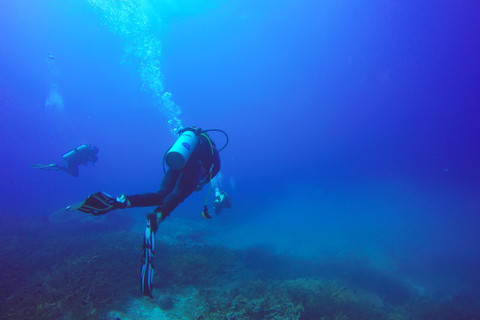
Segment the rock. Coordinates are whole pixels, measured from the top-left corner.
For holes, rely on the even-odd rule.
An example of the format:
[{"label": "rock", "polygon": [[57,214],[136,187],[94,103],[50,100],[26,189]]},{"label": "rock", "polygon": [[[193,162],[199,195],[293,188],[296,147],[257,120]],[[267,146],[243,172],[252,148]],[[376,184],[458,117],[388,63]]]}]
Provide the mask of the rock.
[{"label": "rock", "polygon": [[164,296],[160,298],[158,302],[159,302],[159,305],[162,310],[169,310],[173,308],[173,301],[171,297],[169,296]]}]

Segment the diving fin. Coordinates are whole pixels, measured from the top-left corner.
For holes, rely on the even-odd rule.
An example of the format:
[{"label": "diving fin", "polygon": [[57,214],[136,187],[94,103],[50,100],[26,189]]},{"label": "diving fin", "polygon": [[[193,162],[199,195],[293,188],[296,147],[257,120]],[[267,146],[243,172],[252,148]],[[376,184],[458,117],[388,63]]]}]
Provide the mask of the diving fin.
[{"label": "diving fin", "polygon": [[33,168],[42,170],[53,171],[62,170],[62,166],[61,168],[58,164],[46,164],[48,165],[40,164],[34,164],[30,167]]},{"label": "diving fin", "polygon": [[147,225],[145,231],[143,244],[142,251],[143,251],[141,259],[142,264],[141,271],[141,290],[143,295],[153,298],[152,291],[153,291],[152,286],[154,272],[153,261],[153,255],[155,247],[155,233],[157,229],[157,217],[156,213],[147,215]]},{"label": "diving fin", "polygon": [[127,207],[128,203],[125,197],[115,199],[109,195],[103,192],[98,192],[88,196],[86,200],[82,203],[70,206],[65,209],[68,210],[77,210],[89,214],[95,215],[95,216],[104,214],[112,210],[117,209],[122,209]]},{"label": "diving fin", "polygon": [[203,212],[202,210],[202,215],[204,219],[211,219],[211,216],[209,215],[207,205],[205,205],[204,208]]}]

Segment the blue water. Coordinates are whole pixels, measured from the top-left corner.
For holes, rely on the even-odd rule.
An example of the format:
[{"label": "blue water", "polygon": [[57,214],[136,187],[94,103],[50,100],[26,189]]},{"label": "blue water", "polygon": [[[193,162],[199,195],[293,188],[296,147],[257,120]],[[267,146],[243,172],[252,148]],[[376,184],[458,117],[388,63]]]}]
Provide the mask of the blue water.
[{"label": "blue water", "polygon": [[[276,251],[321,259],[326,255],[362,257],[378,268],[403,275],[420,286],[433,286],[439,283],[480,283],[477,271],[480,264],[480,79],[479,4],[475,1],[374,1],[366,2],[293,0],[267,1],[111,1],[22,0],[0,2],[0,132],[2,137],[0,219],[40,224],[55,211],[85,198],[89,194],[101,190],[114,195],[156,191],[163,175],[162,156],[175,140],[175,130],[182,126],[196,125],[204,129],[217,128],[227,132],[231,141],[222,153],[221,185],[231,195],[235,206],[211,221],[222,230],[222,245],[245,248],[263,244]],[[84,143],[92,143],[101,149],[95,166],[80,166],[77,179],[62,172],[47,172],[29,168],[34,163],[61,163],[63,154]],[[206,190],[191,196],[171,216],[200,221]],[[218,146],[225,143],[224,135],[211,133]],[[161,98],[166,91],[172,94],[168,104]]]}]

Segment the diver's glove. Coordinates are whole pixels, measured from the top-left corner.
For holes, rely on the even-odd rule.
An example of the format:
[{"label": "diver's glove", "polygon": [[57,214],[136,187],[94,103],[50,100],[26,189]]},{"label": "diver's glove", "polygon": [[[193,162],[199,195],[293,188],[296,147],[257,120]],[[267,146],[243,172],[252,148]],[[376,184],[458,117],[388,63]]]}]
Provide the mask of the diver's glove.
[{"label": "diver's glove", "polygon": [[98,192],[88,196],[86,200],[82,203],[81,203],[79,207],[74,209],[82,212],[94,215],[101,215],[115,209],[123,209],[129,207],[130,203],[124,195],[114,198],[107,194],[103,192]]},{"label": "diver's glove", "polygon": [[141,273],[141,290],[144,295],[153,298],[152,291],[152,285],[154,272],[153,261],[153,255],[155,247],[155,233],[157,229],[157,213],[147,214],[147,225],[145,231],[143,244],[142,251],[143,251],[141,259],[142,264]]}]

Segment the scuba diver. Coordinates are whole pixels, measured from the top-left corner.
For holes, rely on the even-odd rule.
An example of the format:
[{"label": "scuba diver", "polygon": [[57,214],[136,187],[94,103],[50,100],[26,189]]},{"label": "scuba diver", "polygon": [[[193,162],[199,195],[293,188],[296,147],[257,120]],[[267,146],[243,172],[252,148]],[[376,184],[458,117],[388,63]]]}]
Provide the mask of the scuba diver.
[{"label": "scuba diver", "polygon": [[231,208],[232,204],[232,201],[228,194],[223,190],[219,187],[216,187],[215,191],[214,208],[215,212],[217,215],[221,213],[222,209]]},{"label": "scuba diver", "polygon": [[[133,207],[142,207],[157,206],[153,213],[147,214],[147,222],[142,249],[141,290],[143,294],[152,298],[152,285],[154,269],[152,264],[155,245],[155,234],[160,223],[182,202],[195,191],[200,191],[220,171],[220,162],[219,151],[223,150],[228,143],[228,137],[222,130],[215,129],[203,130],[194,126],[179,130],[179,137],[171,148],[164,154],[164,162],[169,168],[165,173],[160,185],[160,189],[156,192],[127,196],[123,194],[115,198],[103,192],[99,192],[89,195],[83,203],[67,207],[66,210],[75,210],[94,215],[102,215],[112,210]],[[211,139],[207,132],[219,131],[225,134],[227,138],[227,143],[218,151],[215,144]],[[211,186],[211,182],[202,214],[205,219],[211,218],[208,213],[207,202]]]},{"label": "scuba diver", "polygon": [[86,166],[90,161],[92,164],[96,163],[98,159],[97,155],[99,148],[90,144],[84,144],[63,155],[62,157],[66,163],[66,166],[62,166],[57,164],[49,164],[45,165],[41,164],[35,164],[31,166],[33,168],[50,171],[54,171],[61,170],[75,177],[79,176],[78,175],[78,165],[82,164]]}]

